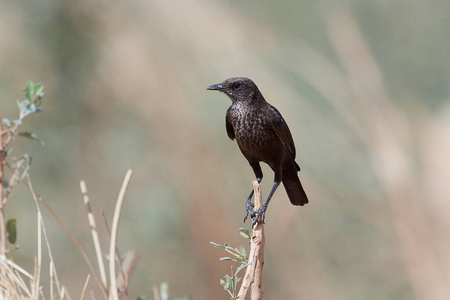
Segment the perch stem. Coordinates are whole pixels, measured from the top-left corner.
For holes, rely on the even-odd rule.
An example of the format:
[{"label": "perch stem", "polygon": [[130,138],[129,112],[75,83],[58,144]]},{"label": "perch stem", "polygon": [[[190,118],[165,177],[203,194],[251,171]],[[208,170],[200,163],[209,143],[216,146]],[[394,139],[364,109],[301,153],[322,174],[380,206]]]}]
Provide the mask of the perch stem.
[{"label": "perch stem", "polygon": [[[244,300],[247,295],[249,289],[251,288],[251,293],[250,298],[253,300],[260,300],[263,298],[262,285],[264,258],[264,250],[265,242],[264,225],[259,219],[253,228],[250,246],[249,260],[252,264],[247,267],[241,287],[238,294],[238,299]],[[255,210],[259,209],[262,205],[261,192],[259,184],[256,180],[253,183],[253,187],[255,194]]]}]

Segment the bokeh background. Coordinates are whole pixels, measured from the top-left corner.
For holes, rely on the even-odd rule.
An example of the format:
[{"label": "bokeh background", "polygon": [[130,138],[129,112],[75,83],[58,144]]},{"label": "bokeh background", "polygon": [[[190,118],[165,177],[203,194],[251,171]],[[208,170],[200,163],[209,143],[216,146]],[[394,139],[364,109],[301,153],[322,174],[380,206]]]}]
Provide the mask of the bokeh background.
[{"label": "bokeh background", "polygon": [[[152,286],[168,281],[171,297],[189,296],[193,299],[230,299],[219,283],[231,264],[217,260],[225,254],[209,245],[209,241],[239,245],[246,244],[237,231],[243,225],[244,201],[250,190],[253,173],[235,144],[226,136],[224,117],[230,101],[226,96],[204,90],[207,86],[237,75],[253,78],[268,101],[282,111],[296,142],[300,175],[311,202],[303,208],[291,207],[283,188],[278,190],[267,214],[264,285],[265,299],[449,299],[450,295],[450,200],[450,94],[450,1],[440,0],[400,0],[396,1],[340,0],[253,1],[222,0],[40,1],[0,1],[0,114],[11,119],[18,115],[16,100],[23,99],[22,89],[28,80],[45,84],[44,112],[29,117],[24,128],[37,134],[46,144],[17,138],[13,154],[30,153],[33,158],[31,176],[35,189],[45,198],[95,261],[95,256],[78,182],[86,180],[106,256],[108,237],[101,220],[101,209],[111,220],[115,203],[126,169],[133,167],[134,173],[123,210],[118,241],[120,250],[136,249],[143,255],[129,286],[130,299],[142,294],[152,300]],[[78,298],[89,270],[75,246],[44,208],[44,216],[60,281],[67,287],[73,299]],[[36,250],[36,210],[30,194],[21,186],[7,206],[7,218],[17,218],[20,249],[11,253],[12,259],[32,272]],[[264,167],[263,196],[268,194],[274,174]],[[88,288],[101,297],[93,280]],[[48,287],[48,278],[43,277],[44,292]]]}]

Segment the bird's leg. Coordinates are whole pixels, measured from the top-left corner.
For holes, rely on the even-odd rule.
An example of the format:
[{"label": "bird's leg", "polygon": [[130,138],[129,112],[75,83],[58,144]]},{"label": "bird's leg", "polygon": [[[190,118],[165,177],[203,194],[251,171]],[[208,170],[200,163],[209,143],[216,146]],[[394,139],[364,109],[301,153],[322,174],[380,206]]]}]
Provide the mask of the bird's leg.
[{"label": "bird's leg", "polygon": [[[249,196],[246,201],[246,213],[244,219],[244,224],[246,220],[249,215],[252,219],[254,217],[256,213],[254,210],[254,205],[252,201],[251,200],[254,194],[254,191],[253,188]],[[260,183],[262,179],[261,178],[257,178],[257,182]]]},{"label": "bird's leg", "polygon": [[281,182],[275,181],[274,180],[274,184],[266,201],[261,208],[254,212],[256,213],[256,214],[253,220],[252,227],[256,224],[260,216],[261,218],[261,222],[264,223],[265,215],[268,205],[273,195],[280,183]]}]

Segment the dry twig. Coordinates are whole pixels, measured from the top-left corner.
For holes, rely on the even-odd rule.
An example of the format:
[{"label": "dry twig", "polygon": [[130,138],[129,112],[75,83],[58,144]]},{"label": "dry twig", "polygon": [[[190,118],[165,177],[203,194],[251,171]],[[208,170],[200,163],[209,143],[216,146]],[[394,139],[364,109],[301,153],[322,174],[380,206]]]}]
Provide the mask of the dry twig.
[{"label": "dry twig", "polygon": [[[248,261],[253,263],[247,267],[245,275],[238,294],[238,299],[244,300],[251,286],[251,300],[259,300],[263,298],[262,285],[264,258],[265,235],[264,232],[264,225],[258,219],[258,221],[253,229],[251,240],[249,257]],[[256,180],[253,183],[253,188],[255,192],[255,210],[259,209],[262,205],[260,186]]]}]

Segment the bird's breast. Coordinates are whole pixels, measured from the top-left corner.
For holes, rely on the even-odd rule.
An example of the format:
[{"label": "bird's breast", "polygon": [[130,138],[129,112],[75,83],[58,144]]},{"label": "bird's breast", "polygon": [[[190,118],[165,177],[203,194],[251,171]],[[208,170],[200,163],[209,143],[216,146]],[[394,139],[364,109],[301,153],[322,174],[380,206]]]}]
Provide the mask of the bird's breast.
[{"label": "bird's breast", "polygon": [[265,117],[263,112],[257,110],[247,109],[239,109],[239,108],[231,111],[230,117],[237,142],[242,151],[256,152],[265,148],[276,141],[276,136],[269,122],[268,118]]}]

